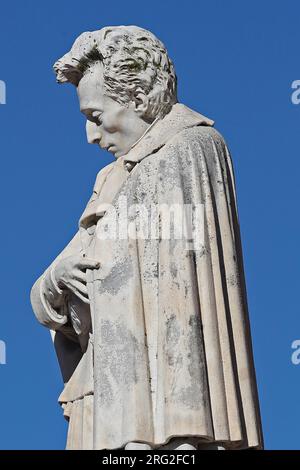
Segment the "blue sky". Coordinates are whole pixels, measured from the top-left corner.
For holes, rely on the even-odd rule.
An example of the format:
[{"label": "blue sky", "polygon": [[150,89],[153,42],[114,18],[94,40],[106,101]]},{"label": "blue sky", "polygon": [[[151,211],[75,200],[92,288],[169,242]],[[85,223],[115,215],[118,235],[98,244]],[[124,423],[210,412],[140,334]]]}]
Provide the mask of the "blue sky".
[{"label": "blue sky", "polygon": [[299,25],[300,4],[295,0],[269,2],[229,0],[187,0],[183,2],[152,0],[148,2],[116,0],[112,2],[63,0],[47,2],[13,0],[1,3],[0,54],[0,77],[7,85],[7,105],[0,105],[1,203],[2,222],[1,239],[1,302],[0,339],[6,343],[7,364],[0,367],[0,449],[63,449],[67,428],[57,402],[62,384],[48,331],[37,324],[30,305],[29,294],[31,285],[75,233],[78,219],[90,195],[96,172],[112,160],[110,154],[86,144],[83,118],[79,112],[75,90],[70,86],[57,86],[51,69],[53,62],[68,50],[76,37],[83,31],[99,29],[106,25],[135,24],[151,30],[166,44],[177,70],[180,101],[214,119],[218,130],[223,134],[232,152],[235,170],[255,359],[266,449],[300,449],[300,406],[299,401],[300,367],[291,362],[291,343],[300,338],[299,271],[299,134],[300,107],[291,103],[291,83],[300,78],[299,59],[300,30]]}]

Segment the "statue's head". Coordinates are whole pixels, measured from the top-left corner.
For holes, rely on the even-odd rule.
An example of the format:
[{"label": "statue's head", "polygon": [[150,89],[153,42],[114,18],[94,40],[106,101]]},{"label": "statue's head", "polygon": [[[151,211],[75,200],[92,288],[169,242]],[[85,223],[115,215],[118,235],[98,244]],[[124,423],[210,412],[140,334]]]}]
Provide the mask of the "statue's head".
[{"label": "statue's head", "polygon": [[81,110],[87,117],[87,136],[89,143],[96,143],[112,152],[117,157],[126,154],[134,143],[140,138],[150,124],[157,118],[163,118],[177,101],[176,74],[172,63],[163,44],[151,32],[135,26],[120,26],[116,27],[106,27],[98,31],[83,33],[77,38],[70,51],[54,64],[54,69],[57,75],[57,81],[61,83],[69,82],[76,86]]}]

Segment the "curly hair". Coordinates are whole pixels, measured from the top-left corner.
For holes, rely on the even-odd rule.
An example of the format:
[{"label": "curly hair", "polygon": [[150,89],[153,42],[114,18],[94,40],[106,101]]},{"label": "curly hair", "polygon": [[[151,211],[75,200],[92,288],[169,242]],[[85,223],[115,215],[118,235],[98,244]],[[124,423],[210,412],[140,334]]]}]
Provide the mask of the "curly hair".
[{"label": "curly hair", "polygon": [[94,32],[85,32],[76,39],[70,51],[54,64],[54,69],[59,83],[69,82],[77,86],[84,74],[96,63],[100,62],[103,66],[103,72],[104,88],[108,96],[121,104],[126,105],[132,101],[136,101],[137,96],[141,90],[148,96],[148,107],[143,118],[152,122],[157,117],[163,118],[177,101],[177,79],[174,67],[165,47],[150,31],[134,26],[117,26],[115,27],[106,27]]}]

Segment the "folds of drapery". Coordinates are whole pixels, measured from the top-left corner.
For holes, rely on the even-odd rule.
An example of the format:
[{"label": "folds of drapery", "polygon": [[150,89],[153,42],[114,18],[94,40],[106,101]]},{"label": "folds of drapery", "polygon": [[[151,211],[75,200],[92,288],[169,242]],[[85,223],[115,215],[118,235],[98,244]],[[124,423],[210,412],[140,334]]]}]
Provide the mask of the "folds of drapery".
[{"label": "folds of drapery", "polygon": [[[101,262],[100,269],[92,274],[88,284],[93,322],[92,340],[84,354],[69,335],[70,326],[60,325],[61,315],[49,310],[40,296],[40,280],[35,284],[32,295],[34,309],[39,320],[48,327],[58,329],[55,339],[60,364],[67,384],[59,399],[70,422],[67,448],[119,448],[132,441],[147,442],[155,447],[165,443],[173,436],[200,436],[210,441],[223,442],[227,448],[262,447],[262,439],[244,279],[243,263],[235,196],[234,181],[230,157],[222,138],[213,128],[194,126],[182,131],[136,165],[129,176],[116,164],[103,170],[98,181],[99,188],[113,168],[117,185],[106,184],[107,202],[115,195],[113,206],[92,220],[98,193],[93,194],[80,232],[81,246],[77,249]],[[140,214],[145,208],[150,214],[152,207],[174,207],[176,216],[178,207],[187,204],[203,207],[203,217],[195,223],[193,236],[201,234],[202,246],[187,247],[185,238],[139,237],[127,239],[101,239],[98,235],[116,214],[120,216],[124,197],[129,208],[138,205],[129,218],[131,235],[141,231]],[[89,233],[89,219],[91,224],[98,223],[94,234]],[[73,241],[62,255],[73,249]]]},{"label": "folds of drapery", "polygon": [[[136,166],[115,199],[114,205],[98,223],[93,256],[102,263],[89,286],[94,325],[94,419],[93,448],[117,448],[131,441],[142,441],[156,445],[165,443],[171,436],[192,435],[226,443],[228,447],[262,447],[262,439],[250,334],[233,175],[229,154],[222,138],[214,129],[199,126],[182,131],[159,151],[144,159]],[[187,249],[185,239],[164,239],[138,236],[125,239],[104,239],[103,234],[114,218],[122,213],[123,195],[129,208],[137,205],[129,217],[131,234],[141,232],[140,213],[146,208],[150,213],[154,203],[157,207],[189,204],[203,207],[203,218],[193,234],[202,233],[202,248]]]}]

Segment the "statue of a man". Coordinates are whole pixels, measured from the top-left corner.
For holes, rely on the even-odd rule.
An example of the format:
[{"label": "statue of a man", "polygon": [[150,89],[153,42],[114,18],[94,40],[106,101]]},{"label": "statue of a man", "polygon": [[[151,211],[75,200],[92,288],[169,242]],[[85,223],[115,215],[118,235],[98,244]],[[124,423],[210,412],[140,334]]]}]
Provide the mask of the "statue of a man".
[{"label": "statue of a man", "polygon": [[[54,64],[58,82],[70,82],[76,86],[81,111],[86,117],[87,141],[106,149],[115,156],[115,161],[102,169],[97,176],[91,197],[79,222],[79,229],[75,236],[34,285],[31,296],[34,312],[40,323],[53,331],[54,342],[65,384],[59,399],[69,423],[67,449],[102,449],[211,448],[234,449],[263,447],[246,297],[233,172],[229,153],[222,137],[213,127],[213,121],[177,102],[176,72],[163,44],[150,32],[136,26],[119,26],[84,33],[77,38],[70,52]],[[170,231],[163,229],[167,218]]]}]

